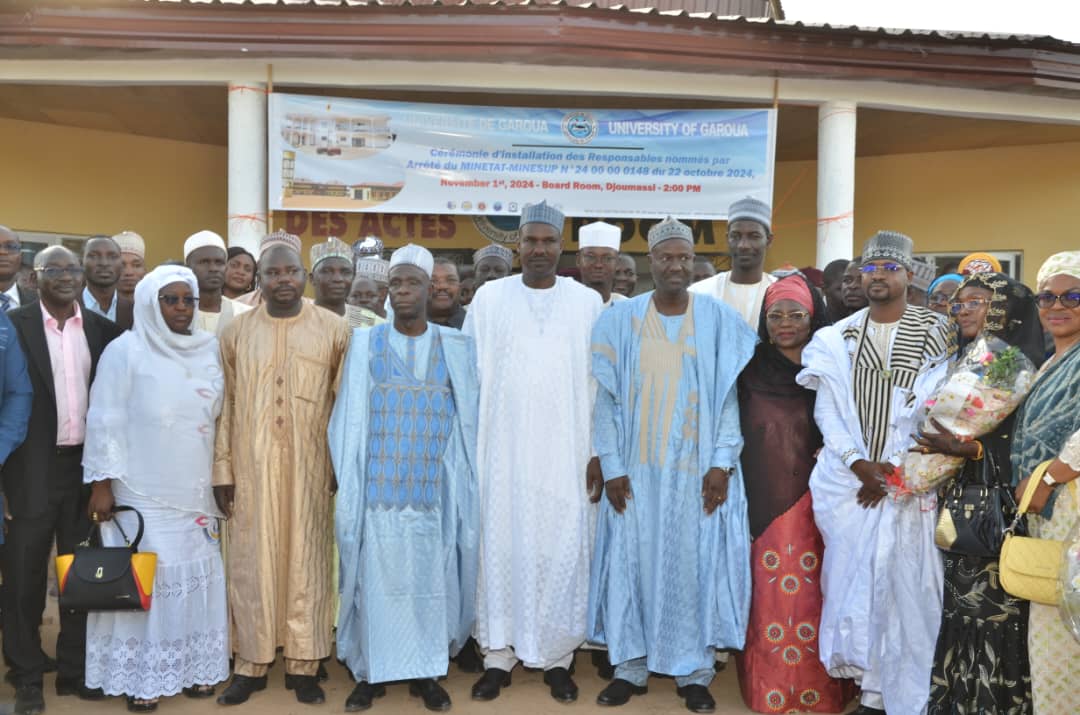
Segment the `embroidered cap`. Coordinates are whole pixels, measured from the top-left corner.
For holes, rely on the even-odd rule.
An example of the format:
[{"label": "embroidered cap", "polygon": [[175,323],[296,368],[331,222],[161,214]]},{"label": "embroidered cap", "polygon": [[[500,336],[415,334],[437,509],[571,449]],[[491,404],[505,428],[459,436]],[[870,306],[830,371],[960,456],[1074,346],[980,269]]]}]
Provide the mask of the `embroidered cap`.
[{"label": "embroidered cap", "polygon": [[380,258],[363,258],[356,261],[355,268],[355,276],[368,278],[374,281],[378,284],[384,285],[388,284],[389,262]]},{"label": "embroidered cap", "polygon": [[342,258],[351,263],[352,261],[352,252],[350,247],[346,243],[335,237],[331,236],[324,242],[313,245],[310,250],[311,266],[312,272],[323,261],[332,258]]},{"label": "embroidered cap", "polygon": [[413,243],[409,243],[397,249],[392,254],[388,266],[388,271],[399,265],[411,265],[420,268],[430,278],[432,274],[434,265],[434,257],[428,249]]},{"label": "embroidered cap", "polygon": [[728,210],[728,225],[736,221],[743,220],[755,221],[760,224],[771,234],[771,208],[769,204],[748,196],[731,204]]},{"label": "embroidered cap", "polygon": [[527,204],[523,207],[519,226],[523,226],[530,223],[543,223],[554,227],[561,235],[565,221],[565,217],[563,213],[549,204],[545,200],[535,204]]},{"label": "embroidered cap", "polygon": [[354,243],[352,249],[354,259],[360,259],[370,257],[382,258],[382,254],[384,250],[384,244],[379,238],[373,235],[370,235]]},{"label": "embroidered cap", "polygon": [[512,268],[513,258],[513,254],[512,250],[504,246],[493,243],[474,252],[473,257],[473,264],[477,264],[482,260],[489,257],[494,257],[504,262],[508,268]]},{"label": "embroidered cap", "polygon": [[143,238],[138,234],[132,231],[125,230],[111,237],[119,246],[121,253],[129,253],[137,255],[141,258],[145,258],[145,243]]},{"label": "embroidered cap", "polygon": [[936,275],[936,266],[931,260],[918,257],[914,257],[912,261],[913,278],[911,283],[914,288],[927,292]]},{"label": "embroidered cap", "polygon": [[606,248],[619,251],[621,244],[622,231],[619,227],[602,221],[598,221],[582,226],[579,230],[579,249],[590,248]]},{"label": "embroidered cap", "polygon": [[884,260],[893,261],[901,265],[908,271],[913,271],[913,242],[911,238],[899,232],[887,231],[879,231],[867,241],[862,252],[862,261],[864,265],[877,260]]},{"label": "embroidered cap", "polygon": [[663,221],[655,225],[649,229],[647,241],[650,252],[655,246],[662,242],[673,239],[681,239],[693,246],[693,234],[691,228],[687,225],[669,216]]},{"label": "embroidered cap", "polygon": [[283,230],[279,229],[267,235],[261,240],[259,248],[259,256],[264,255],[268,250],[277,246],[284,246],[294,250],[297,254],[301,254],[302,246],[300,238]]}]

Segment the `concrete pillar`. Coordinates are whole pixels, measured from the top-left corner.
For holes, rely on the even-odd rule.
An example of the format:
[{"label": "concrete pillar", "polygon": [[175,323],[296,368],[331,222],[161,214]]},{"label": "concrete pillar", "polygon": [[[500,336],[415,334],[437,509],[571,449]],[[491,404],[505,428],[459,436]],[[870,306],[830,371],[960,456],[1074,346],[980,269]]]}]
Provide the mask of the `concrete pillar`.
[{"label": "concrete pillar", "polygon": [[241,246],[257,256],[259,242],[267,232],[267,103],[266,85],[260,83],[248,82],[230,82],[228,86],[228,246]]},{"label": "concrete pillar", "polygon": [[847,101],[829,101],[819,107],[817,214],[817,242],[816,265],[822,269],[831,261],[842,258],[850,259],[854,254],[853,236],[856,141],[856,103]]}]

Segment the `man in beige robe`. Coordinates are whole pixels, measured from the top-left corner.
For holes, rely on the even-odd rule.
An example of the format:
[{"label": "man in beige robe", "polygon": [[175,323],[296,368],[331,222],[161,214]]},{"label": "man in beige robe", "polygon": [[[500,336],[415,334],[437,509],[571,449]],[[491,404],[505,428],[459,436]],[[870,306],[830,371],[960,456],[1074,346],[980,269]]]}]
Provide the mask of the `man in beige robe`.
[{"label": "man in beige robe", "polygon": [[325,701],[316,676],[319,661],[331,654],[335,588],[332,580],[333,494],[336,488],[329,459],[327,432],[339,367],[347,348],[349,330],[342,318],[302,300],[306,277],[297,243],[264,247],[258,264],[263,296],[261,307],[236,317],[220,338],[226,395],[217,430],[213,484],[219,506],[228,518],[229,549],[226,566],[235,658],[234,679],[218,700],[223,705],[240,704],[266,685],[266,675],[280,645],[284,649],[286,686],[294,690],[299,702],[313,704]]}]

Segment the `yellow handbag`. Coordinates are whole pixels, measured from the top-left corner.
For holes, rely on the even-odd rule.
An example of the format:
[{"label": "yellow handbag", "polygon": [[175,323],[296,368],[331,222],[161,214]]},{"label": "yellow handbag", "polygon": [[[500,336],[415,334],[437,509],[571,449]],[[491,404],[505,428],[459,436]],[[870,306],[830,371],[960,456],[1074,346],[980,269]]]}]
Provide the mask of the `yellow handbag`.
[{"label": "yellow handbag", "polygon": [[1013,532],[1027,509],[1035,492],[1052,460],[1040,464],[1034,471],[1029,479],[1020,503],[1016,517],[1006,531],[999,559],[999,570],[1001,583],[1004,590],[1015,597],[1046,605],[1057,606],[1061,597],[1059,577],[1065,543],[1061,541],[1028,537],[1015,536]]}]

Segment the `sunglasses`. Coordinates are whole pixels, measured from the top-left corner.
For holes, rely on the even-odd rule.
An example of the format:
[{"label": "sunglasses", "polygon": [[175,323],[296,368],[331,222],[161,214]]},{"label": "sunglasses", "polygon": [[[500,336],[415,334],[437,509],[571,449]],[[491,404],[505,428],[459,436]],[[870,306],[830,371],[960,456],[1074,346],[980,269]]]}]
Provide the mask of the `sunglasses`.
[{"label": "sunglasses", "polygon": [[1059,295],[1048,292],[1039,293],[1035,297],[1038,307],[1045,310],[1051,309],[1058,301],[1064,309],[1074,309],[1080,306],[1080,291],[1070,291]]},{"label": "sunglasses", "polygon": [[890,262],[879,264],[867,264],[859,267],[859,271],[864,274],[872,274],[880,271],[894,273],[903,270],[902,266],[896,263]]},{"label": "sunglasses", "polygon": [[767,322],[774,324],[780,324],[788,320],[798,323],[805,321],[810,317],[810,313],[803,311],[795,311],[787,313],[779,312],[768,312],[766,315]]},{"label": "sunglasses", "polygon": [[158,300],[168,306],[172,307],[177,305],[182,301],[185,306],[189,307],[193,307],[197,304],[199,299],[194,296],[181,296],[159,294]]},{"label": "sunglasses", "polygon": [[979,309],[983,306],[989,304],[989,300],[981,298],[977,298],[966,301],[953,301],[950,305],[950,310],[953,315],[956,315],[965,310],[971,311],[975,311]]}]

